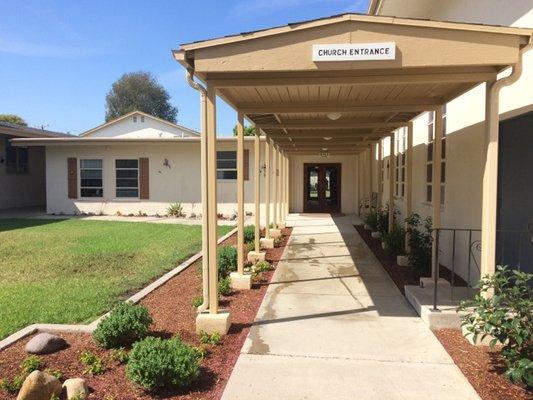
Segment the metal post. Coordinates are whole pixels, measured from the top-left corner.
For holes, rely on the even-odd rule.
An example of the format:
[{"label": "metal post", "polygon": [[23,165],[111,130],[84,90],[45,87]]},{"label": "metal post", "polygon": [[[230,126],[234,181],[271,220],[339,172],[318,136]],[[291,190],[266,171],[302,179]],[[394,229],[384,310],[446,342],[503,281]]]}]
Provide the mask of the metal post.
[{"label": "metal post", "polygon": [[438,301],[438,281],[439,273],[438,275],[439,255],[438,257],[439,251],[439,229],[434,229],[435,235],[435,248],[436,250],[434,254],[434,264],[437,265],[437,272],[434,277],[434,289],[433,308],[430,310],[433,312],[440,312],[437,305]]}]

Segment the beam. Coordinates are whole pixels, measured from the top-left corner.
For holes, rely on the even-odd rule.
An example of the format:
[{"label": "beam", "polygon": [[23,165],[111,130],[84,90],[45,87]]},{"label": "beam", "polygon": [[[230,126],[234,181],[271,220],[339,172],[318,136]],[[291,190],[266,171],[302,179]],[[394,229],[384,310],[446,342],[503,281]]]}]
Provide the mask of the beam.
[{"label": "beam", "polygon": [[254,87],[305,86],[340,85],[356,85],[360,86],[379,85],[429,84],[450,83],[470,83],[481,82],[494,79],[496,78],[496,72],[463,72],[461,73],[437,73],[403,74],[366,75],[352,76],[346,76],[340,75],[305,77],[298,76],[290,77],[239,78],[228,78],[210,79],[210,83],[212,83],[218,88]]},{"label": "beam", "polygon": [[378,128],[388,128],[395,129],[402,126],[404,126],[408,123],[402,122],[371,122],[367,123],[356,120],[332,121],[321,119],[317,120],[298,120],[287,122],[283,122],[276,124],[271,123],[259,124],[257,125],[263,129],[282,129],[286,130],[303,129],[355,129]]},{"label": "beam", "polygon": [[239,110],[246,114],[267,114],[271,113],[276,114],[319,113],[340,112],[418,112],[432,110],[442,103],[442,99],[421,98],[417,99],[411,99],[379,100],[352,102],[331,102],[317,103],[313,102],[305,103],[244,103],[238,105]]},{"label": "beam", "polygon": [[276,140],[291,140],[313,138],[318,138],[331,137],[336,139],[345,138],[379,138],[383,136],[383,134],[376,133],[372,133],[369,131],[345,131],[313,130],[308,131],[298,132],[292,132],[291,134],[277,133],[271,132],[268,136]]}]

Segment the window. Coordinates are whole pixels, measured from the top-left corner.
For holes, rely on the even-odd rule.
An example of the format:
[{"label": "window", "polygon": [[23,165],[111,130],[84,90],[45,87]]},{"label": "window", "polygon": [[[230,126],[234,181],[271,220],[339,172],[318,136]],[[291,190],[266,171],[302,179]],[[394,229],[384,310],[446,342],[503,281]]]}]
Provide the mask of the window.
[{"label": "window", "polygon": [[395,187],[395,195],[402,198],[405,194],[405,181],[406,171],[405,173],[406,166],[405,162],[406,158],[405,154],[406,148],[406,128],[401,128],[396,136],[396,148],[397,152],[396,159]]},{"label": "window", "polygon": [[141,116],[141,123],[144,123],[145,121],[145,117],[143,116]]},{"label": "window", "polygon": [[82,159],[80,162],[80,194],[82,198],[103,197],[103,184],[102,161],[101,159]]},{"label": "window", "polygon": [[[432,201],[433,187],[433,159],[434,133],[435,126],[434,122],[435,114],[434,112],[429,112],[428,133],[427,160],[426,175],[426,201],[430,202]],[[442,121],[443,127],[443,133],[441,145],[441,188],[441,204],[444,204],[445,198],[446,167],[446,106],[444,106]]]},{"label": "window", "polygon": [[236,151],[217,151],[217,179],[237,179],[237,168]]},{"label": "window", "polygon": [[133,116],[132,120],[133,118],[133,123],[136,123],[137,121],[137,116]]},{"label": "window", "polygon": [[115,159],[116,179],[116,198],[135,198],[139,197],[139,159]]},{"label": "window", "polygon": [[6,169],[6,173],[10,174],[15,173],[24,174],[28,173],[28,152],[28,148],[24,147],[13,147],[10,142],[8,136],[5,139],[5,149]]}]

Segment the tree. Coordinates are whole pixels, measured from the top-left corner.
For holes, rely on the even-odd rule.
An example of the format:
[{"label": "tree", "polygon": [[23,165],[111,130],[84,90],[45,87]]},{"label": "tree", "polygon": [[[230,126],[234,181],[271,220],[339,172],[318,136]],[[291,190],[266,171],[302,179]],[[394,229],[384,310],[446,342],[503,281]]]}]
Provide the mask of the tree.
[{"label": "tree", "polygon": [[27,124],[25,120],[19,116],[18,115],[10,114],[0,114],[0,121],[2,122],[6,122],[23,126],[27,126]]},{"label": "tree", "polygon": [[[244,136],[255,136],[256,134],[256,129],[254,125],[248,125],[250,126],[245,126],[244,131]],[[237,136],[237,125],[235,125],[233,129],[233,135],[236,136]]]},{"label": "tree", "polygon": [[106,96],[106,122],[136,110],[141,111],[159,118],[175,123],[178,110],[169,103],[170,96],[163,86],[159,84],[152,74],[144,71],[140,71],[125,74],[113,84],[111,89]]}]

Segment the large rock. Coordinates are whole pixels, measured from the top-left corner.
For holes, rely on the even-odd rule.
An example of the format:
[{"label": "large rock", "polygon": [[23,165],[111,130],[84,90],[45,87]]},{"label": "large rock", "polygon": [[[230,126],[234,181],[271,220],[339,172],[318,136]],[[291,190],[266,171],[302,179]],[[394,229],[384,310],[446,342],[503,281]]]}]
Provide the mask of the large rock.
[{"label": "large rock", "polygon": [[62,338],[56,335],[48,333],[39,333],[30,340],[28,342],[25,348],[26,352],[36,354],[45,354],[52,353],[65,348],[68,346],[67,342]]},{"label": "large rock", "polygon": [[49,400],[53,396],[60,396],[62,391],[62,387],[61,383],[58,379],[51,375],[41,371],[33,371],[25,380],[21,388],[17,397],[17,400]]},{"label": "large rock", "polygon": [[89,390],[85,380],[81,378],[75,378],[71,379],[67,379],[63,384],[63,388],[66,400],[77,399],[84,399],[89,395]]}]

